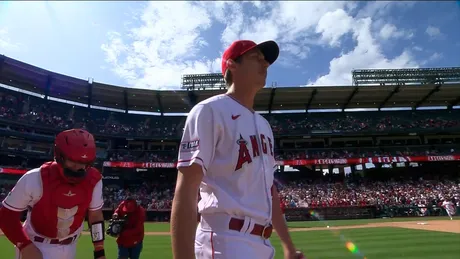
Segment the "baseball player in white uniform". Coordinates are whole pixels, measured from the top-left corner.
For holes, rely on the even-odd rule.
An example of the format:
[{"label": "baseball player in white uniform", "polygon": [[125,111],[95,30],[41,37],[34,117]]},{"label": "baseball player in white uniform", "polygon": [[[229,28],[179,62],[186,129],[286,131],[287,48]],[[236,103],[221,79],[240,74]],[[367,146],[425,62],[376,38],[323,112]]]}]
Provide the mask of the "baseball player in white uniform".
[{"label": "baseball player in white uniform", "polygon": [[[74,129],[62,132],[57,135],[55,142],[55,161],[43,164],[40,168],[32,169],[22,176],[9,194],[3,201],[0,210],[0,227],[6,236],[16,247],[16,259],[75,259],[77,241],[83,229],[83,224],[87,214],[94,246],[94,258],[105,259],[104,244],[104,225],[102,211],[103,204],[102,189],[102,177],[98,170],[90,166],[96,157],[96,148],[93,136],[85,130]],[[21,225],[20,216],[27,209],[27,220]]]},{"label": "baseball player in white uniform", "polygon": [[445,200],[444,200],[441,206],[445,209],[447,213],[451,220],[453,220],[453,216],[455,215],[455,206],[451,201]]},{"label": "baseball player in white uniform", "polygon": [[[274,174],[276,167],[274,155],[274,137],[268,121],[253,110],[254,99],[257,92],[264,87],[268,68],[279,56],[279,47],[273,40],[259,44],[246,40],[240,40],[233,43],[224,53],[222,59],[222,72],[228,87],[227,93],[215,96],[201,102],[192,108],[187,117],[178,157],[178,175],[172,209],[171,220],[172,246],[174,259],[189,259],[193,258],[204,259],[273,259],[275,252],[269,240],[274,227],[281,240],[285,259],[303,258],[303,254],[296,250],[290,237],[286,223],[282,215],[278,193],[274,185]],[[198,207],[201,218],[197,228],[197,196],[198,189],[201,196]]]}]

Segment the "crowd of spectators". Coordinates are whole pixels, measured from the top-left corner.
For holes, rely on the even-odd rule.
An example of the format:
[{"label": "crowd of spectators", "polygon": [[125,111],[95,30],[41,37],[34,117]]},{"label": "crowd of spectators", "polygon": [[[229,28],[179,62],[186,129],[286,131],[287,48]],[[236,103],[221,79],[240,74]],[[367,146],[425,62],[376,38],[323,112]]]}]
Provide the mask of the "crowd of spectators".
[{"label": "crowd of spectators", "polygon": [[[17,92],[2,90],[0,94],[0,118],[28,123],[44,127],[62,129],[66,129],[70,127],[83,127],[94,133],[110,135],[137,136],[144,136],[165,138],[180,137],[186,118],[182,116],[153,116],[130,114],[85,108],[42,99]],[[399,130],[409,131],[414,130],[419,131],[437,129],[460,128],[460,110],[444,111],[436,110],[434,111],[414,111],[380,112],[328,113],[265,114],[263,115],[269,120],[273,128],[274,134],[297,134],[359,132],[374,131],[380,132]]]},{"label": "crowd of spectators", "polygon": [[[418,179],[420,180],[388,181],[371,181],[363,180],[351,182],[344,181],[331,183],[320,180],[313,181],[294,181],[280,184],[280,195],[287,208],[304,207],[312,208],[317,207],[354,206],[381,205],[403,205],[424,206],[433,205],[438,206],[444,199],[455,200],[456,206],[460,206],[460,179],[455,180],[442,180],[438,181]],[[118,185],[104,186],[104,209],[113,209],[123,200],[129,197],[136,199],[143,207],[149,210],[167,210],[171,208],[174,191],[174,184],[170,182],[143,182],[142,184],[125,188]],[[13,185],[9,184],[0,184],[0,200],[4,199]]]},{"label": "crowd of spectators", "polygon": [[3,200],[8,194],[8,193],[14,186],[13,184],[1,183],[0,181],[0,201],[4,201]]},{"label": "crowd of spectators", "polygon": [[108,161],[115,161],[138,162],[173,162],[177,160],[177,151],[147,151],[149,150],[144,151],[124,150],[114,150],[109,152]]},{"label": "crowd of spectators", "polygon": [[404,181],[390,181],[380,182],[372,181],[330,183],[324,182],[290,182],[281,185],[280,194],[285,203],[286,207],[324,207],[347,206],[388,205],[411,205],[418,206],[437,205],[445,199],[450,200],[454,198],[457,202],[457,206],[460,206],[460,178],[455,181],[450,180],[440,181],[423,180],[421,179],[417,181],[408,180]]},{"label": "crowd of spectators", "polygon": [[[0,119],[21,122],[36,126],[57,129],[67,129],[73,127],[83,127],[96,134],[132,136],[143,136],[165,138],[180,138],[186,117],[151,116],[119,113],[79,107],[46,100],[11,91],[0,90]],[[426,205],[430,203],[436,203],[445,198],[454,198],[460,202],[460,183],[452,181],[434,181],[421,180],[400,182],[391,181],[385,182],[335,183],[291,182],[283,185],[280,191],[287,207],[308,207],[396,204]],[[420,131],[434,129],[442,130],[452,128],[460,128],[460,110],[444,111],[426,111],[339,113],[278,114],[264,115],[272,125],[275,134],[342,133],[346,132],[387,131]],[[442,147],[427,146],[415,148],[409,147],[387,148],[379,147],[315,148],[309,148],[293,150],[277,149],[277,160],[299,159],[367,157],[374,156],[392,156],[442,155],[455,153],[455,147]],[[133,197],[146,208],[154,210],[170,209],[174,190],[174,184],[159,184],[150,182],[133,187],[108,186],[104,187],[105,208],[112,208],[127,197]],[[162,151],[109,150],[103,154],[110,161],[161,162],[174,162],[177,157],[177,150]],[[0,185],[0,199],[4,198],[12,186],[8,185]],[[22,129],[33,134],[34,128]],[[20,145],[16,148],[27,148]]]},{"label": "crowd of spectators", "polygon": [[76,127],[88,129],[92,133],[107,135],[140,136],[146,136],[166,138],[179,136],[181,127],[179,127],[184,121],[185,117],[162,117],[158,116],[154,119],[150,116],[131,114],[127,114],[102,110],[85,108],[42,99],[17,92],[8,91],[8,93],[0,91],[0,119],[4,119],[14,121],[21,122],[41,127],[64,130],[69,128]]},{"label": "crowd of spectators", "polygon": [[174,185],[170,183],[145,182],[137,186],[133,186],[124,188],[116,185],[109,186],[105,186],[103,191],[104,201],[104,208],[109,209],[116,208],[121,201],[127,198],[133,198],[137,200],[138,204],[140,204],[145,208],[149,210],[159,210],[170,209],[171,207],[174,189]]},{"label": "crowd of spectators", "polygon": [[[436,181],[432,180],[420,180],[415,181],[411,180],[399,181],[370,181],[362,180],[359,182],[337,182],[333,183],[318,181],[313,182],[309,181],[296,181],[284,183],[280,185],[280,195],[287,208],[304,207],[312,208],[317,207],[354,206],[383,205],[403,205],[424,206],[433,205],[438,206],[444,199],[455,200],[456,206],[460,206],[460,179]],[[124,188],[117,185],[104,186],[104,209],[113,209],[123,200],[129,197],[136,199],[143,207],[149,210],[167,210],[171,208],[174,191],[174,183],[165,183],[145,182],[137,186],[133,186]],[[0,185],[0,199],[3,200],[13,186],[8,185]]]},{"label": "crowd of spectators", "polygon": [[406,146],[378,148],[380,147],[367,147],[355,148],[351,147],[345,148],[327,148],[317,149],[295,150],[278,150],[276,156],[277,160],[313,159],[334,158],[357,158],[370,157],[393,156],[407,156],[448,155],[456,153],[456,149],[458,146],[453,145],[437,146],[418,146],[408,147]]},{"label": "crowd of spectators", "polygon": [[[166,117],[126,114],[78,107],[28,96],[18,92],[5,91],[0,93],[0,119],[13,120],[49,128],[66,129],[70,127],[83,127],[95,133],[113,135],[132,135],[158,137],[166,138],[171,137],[179,138],[184,124],[184,117]],[[280,114],[264,115],[271,122],[275,134],[289,134],[315,132],[321,133],[330,132],[361,132],[369,130],[379,131],[392,130],[405,130],[442,129],[460,127],[460,111],[423,111],[393,112],[338,113]],[[385,156],[449,155],[456,152],[458,145],[427,146],[369,147],[355,147],[338,148],[325,146],[321,148],[307,147],[291,149],[276,147],[276,160],[368,157]],[[98,157],[100,161],[159,162],[174,162],[177,158],[177,150],[127,150],[98,148]],[[21,143],[10,146],[8,141],[3,141],[1,149],[38,153],[52,157],[52,146],[36,145]],[[33,133],[37,127],[19,127],[19,131]]]},{"label": "crowd of spectators", "polygon": [[[373,147],[363,148],[350,148],[332,149],[328,148],[316,149],[285,149],[275,149],[275,157],[277,161],[286,160],[309,159],[340,158],[358,158],[369,157],[392,156],[415,156],[438,155],[447,155],[456,153],[456,146],[446,146],[437,148],[428,146],[410,147],[403,147],[383,148]],[[109,161],[120,161],[149,162],[173,162],[177,160],[177,151],[144,151],[122,150],[114,150],[109,152]]]},{"label": "crowd of spectators", "polygon": [[301,134],[307,132],[316,133],[368,132],[367,131],[379,132],[394,131],[409,131],[413,130],[420,131],[434,129],[443,129],[456,128],[460,127],[460,120],[458,116],[459,112],[435,111],[398,111],[397,113],[393,112],[376,112],[332,113],[291,114],[289,116],[277,114],[266,116],[272,126],[274,134]]},{"label": "crowd of spectators", "polygon": [[[275,149],[275,158],[277,161],[288,160],[314,159],[363,158],[370,157],[393,156],[407,156],[448,155],[457,154],[458,146],[451,146],[447,145],[436,147],[424,146],[404,147],[380,148],[376,147],[360,148],[333,148],[311,149]],[[99,149],[97,154],[98,160],[103,161],[134,162],[154,162],[167,163],[176,162],[178,154],[176,150],[160,151],[140,150],[140,151],[124,149],[108,150]],[[24,144],[13,147],[9,147],[7,143],[3,143],[2,148],[5,149],[18,151],[31,152],[31,149]],[[51,146],[41,153],[46,154],[51,158],[53,150]],[[35,155],[38,152],[34,150]],[[22,166],[27,168],[27,165]]]}]

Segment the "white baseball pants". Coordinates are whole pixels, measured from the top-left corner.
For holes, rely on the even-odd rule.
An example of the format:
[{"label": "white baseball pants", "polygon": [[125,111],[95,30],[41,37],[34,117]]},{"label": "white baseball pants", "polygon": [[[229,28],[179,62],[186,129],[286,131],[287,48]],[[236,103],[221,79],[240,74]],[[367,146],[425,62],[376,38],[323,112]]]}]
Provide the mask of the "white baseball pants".
[{"label": "white baseball pants", "polygon": [[248,225],[248,229],[240,231],[240,232],[228,229],[229,222],[231,218],[230,216],[221,214],[217,215],[202,215],[201,221],[197,228],[195,242],[195,253],[196,259],[274,259],[275,251],[269,240],[265,240],[260,237],[250,234],[255,222],[254,222],[248,218],[245,219],[245,226]]},{"label": "white baseball pants", "polygon": [[[43,257],[43,259],[75,259],[76,257],[77,239],[73,243],[66,245],[61,245],[45,243],[33,242],[41,252]],[[18,248],[17,250],[16,248],[16,259],[21,259]]]}]

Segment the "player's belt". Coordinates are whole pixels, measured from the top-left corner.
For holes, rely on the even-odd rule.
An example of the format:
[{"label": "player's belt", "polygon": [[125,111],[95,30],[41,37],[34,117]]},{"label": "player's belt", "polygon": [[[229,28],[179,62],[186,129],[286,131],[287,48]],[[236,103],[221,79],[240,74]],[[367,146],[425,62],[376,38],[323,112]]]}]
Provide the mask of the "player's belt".
[{"label": "player's belt", "polygon": [[[270,238],[273,230],[273,226],[271,224],[266,226],[257,224],[254,224],[253,230],[249,233],[251,234],[262,237],[262,238],[266,239]],[[235,218],[231,218],[230,222],[229,223],[229,229],[237,231],[241,231],[244,225],[244,220]]]},{"label": "player's belt", "polygon": [[74,242],[78,236],[79,235],[75,235],[73,236],[63,240],[55,239],[49,239],[37,236],[34,237],[34,241],[36,242],[43,243],[48,243],[49,240],[49,244],[67,245],[68,245]]}]

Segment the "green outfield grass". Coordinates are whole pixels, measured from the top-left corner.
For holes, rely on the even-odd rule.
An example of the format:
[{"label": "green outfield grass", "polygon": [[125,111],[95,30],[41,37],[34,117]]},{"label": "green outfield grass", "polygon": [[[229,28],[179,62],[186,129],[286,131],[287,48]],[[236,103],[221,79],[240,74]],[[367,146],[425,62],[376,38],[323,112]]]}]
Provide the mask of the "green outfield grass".
[{"label": "green outfield grass", "polygon": [[[422,218],[418,217],[396,218],[388,218],[370,219],[342,220],[320,221],[291,222],[287,223],[290,228],[303,228],[324,227],[328,225],[332,227],[333,226],[346,226],[361,225],[370,223],[389,222],[419,221],[441,220],[448,219],[447,215],[446,217],[424,217]],[[145,232],[169,232],[169,223],[150,223],[145,225]]]},{"label": "green outfield grass", "polygon": [[[325,230],[298,232],[292,232],[292,236],[298,248],[304,250],[309,259],[360,258],[348,251],[345,246],[346,241],[352,241],[368,259],[393,259],[397,258],[412,259],[431,259],[449,259],[460,258],[460,234],[386,227],[376,228],[344,229],[338,232]],[[141,258],[147,259],[154,258],[166,259],[171,258],[170,236],[146,236],[144,242],[144,248]],[[387,219],[330,221],[325,224],[332,226],[341,226],[358,225],[370,223],[394,221],[396,222],[414,220],[418,221],[439,220],[446,218],[409,218]],[[92,259],[92,244],[88,235],[83,235],[79,241],[77,259]],[[14,249],[5,237],[0,237],[0,258],[5,259],[14,258]],[[169,223],[146,223],[146,232],[169,232]],[[117,250],[115,239],[108,237],[106,243],[107,259],[116,259]],[[295,222],[289,223],[289,227],[302,228],[319,227],[324,226],[325,222]],[[278,252],[276,256],[277,259],[283,259],[279,241],[276,235],[271,240]]]}]

